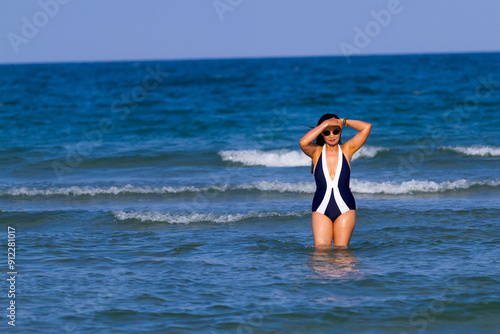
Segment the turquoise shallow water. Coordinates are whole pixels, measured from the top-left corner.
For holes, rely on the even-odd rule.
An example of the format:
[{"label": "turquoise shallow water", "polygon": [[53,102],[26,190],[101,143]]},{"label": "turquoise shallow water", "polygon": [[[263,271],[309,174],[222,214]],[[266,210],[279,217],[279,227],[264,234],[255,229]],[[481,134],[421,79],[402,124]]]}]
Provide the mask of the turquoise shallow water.
[{"label": "turquoise shallow water", "polygon": [[[1,329],[30,333],[142,333],[347,333],[495,333],[498,329],[499,295],[500,153],[499,138],[500,54],[468,54],[370,57],[357,57],[348,65],[343,58],[306,58],[0,66],[0,221],[3,231],[0,243],[7,248],[7,226],[16,228],[16,329],[8,325],[5,310]],[[357,203],[357,224],[349,250],[313,248],[310,206],[315,189],[308,159],[299,150],[298,141],[325,112],[335,112],[341,117],[365,120],[374,125],[369,140],[352,161],[351,187]],[[10,300],[4,295],[0,300],[4,311]],[[347,129],[344,141],[355,133]],[[1,274],[8,279],[6,263]]]}]

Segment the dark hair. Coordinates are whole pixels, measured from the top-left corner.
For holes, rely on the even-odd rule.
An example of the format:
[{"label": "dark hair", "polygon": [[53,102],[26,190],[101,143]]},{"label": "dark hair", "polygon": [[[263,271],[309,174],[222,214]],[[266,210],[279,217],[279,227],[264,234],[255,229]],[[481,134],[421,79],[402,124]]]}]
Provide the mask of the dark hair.
[{"label": "dark hair", "polygon": [[[328,119],[334,118],[339,119],[340,119],[336,114],[332,114],[328,113],[321,116],[321,117],[318,121],[317,126],[318,126],[323,122]],[[325,143],[323,136],[321,134],[316,138],[316,142],[315,143],[319,146],[323,146]],[[341,143],[340,140],[339,143]]]},{"label": "dark hair", "polygon": [[[323,122],[328,119],[334,118],[339,119],[340,119],[336,114],[332,114],[328,113],[321,116],[321,117],[318,121],[317,126],[318,126]],[[319,146],[323,146],[325,143],[323,136],[320,133],[316,139],[315,143]],[[312,162],[311,164],[311,173],[312,175],[314,169],[314,165]],[[339,140],[339,144],[342,144],[341,141],[342,140]]]}]

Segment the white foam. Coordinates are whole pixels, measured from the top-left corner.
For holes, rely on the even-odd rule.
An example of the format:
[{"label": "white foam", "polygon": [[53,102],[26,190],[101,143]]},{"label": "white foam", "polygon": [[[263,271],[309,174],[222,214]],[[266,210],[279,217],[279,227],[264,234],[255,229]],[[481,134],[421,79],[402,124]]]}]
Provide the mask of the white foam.
[{"label": "white foam", "polygon": [[176,187],[168,186],[155,187],[147,186],[135,186],[129,185],[105,187],[75,186],[58,188],[54,187],[45,189],[24,187],[0,190],[0,196],[89,196],[104,195],[147,194],[171,194],[189,192],[200,193],[206,191],[217,191],[222,192],[234,190],[250,190],[288,192],[301,192],[310,193],[315,191],[313,183],[309,182],[289,183],[285,183],[277,181],[257,181],[259,182],[228,185],[230,184],[203,186],[205,187],[185,186]]},{"label": "white foam", "polygon": [[361,158],[372,158],[374,157],[380,152],[389,150],[389,148],[380,147],[376,146],[363,146],[353,155],[352,160],[355,160]]},{"label": "white foam", "polygon": [[351,190],[356,193],[367,194],[392,194],[396,195],[401,194],[424,193],[435,193],[456,190],[462,190],[470,188],[472,186],[490,186],[494,187],[500,185],[500,180],[472,181],[463,179],[455,181],[450,181],[438,182],[422,180],[415,180],[400,182],[378,182],[362,181],[354,179],[351,182]]},{"label": "white foam", "polygon": [[286,192],[303,193],[315,193],[315,184],[312,182],[305,182],[289,183],[277,181],[257,181],[259,182],[248,183],[236,185],[233,187],[236,189],[253,190],[253,189],[261,191],[276,191],[282,193]]},{"label": "white foam", "polygon": [[122,211],[114,211],[113,214],[118,220],[135,219],[139,220],[142,222],[165,222],[173,224],[175,223],[180,224],[187,224],[195,222],[205,222],[228,223],[234,222],[250,218],[260,218],[276,216],[295,216],[300,217],[304,215],[304,212],[293,212],[289,213],[271,212],[250,212],[242,214],[238,213],[231,214],[227,213],[176,213],[153,211],[132,211],[128,212]]},{"label": "white foam", "polygon": [[[224,161],[228,161],[239,162],[246,166],[286,167],[309,166],[312,160],[301,151],[289,150],[283,149],[281,150],[266,151],[256,150],[232,150],[220,151],[219,154]],[[375,157],[377,153],[388,149],[387,148],[372,146],[366,146],[368,147],[363,147],[355,153],[352,160],[363,158],[371,158]]]},{"label": "white foam", "polygon": [[[75,186],[69,187],[41,189],[37,188],[28,188],[24,187],[0,190],[0,196],[56,196],[60,195],[67,196],[83,196],[135,194],[171,194],[187,192],[200,193],[206,191],[211,191],[228,192],[238,190],[255,190],[263,192],[298,193],[314,193],[316,189],[315,182],[283,182],[275,180],[276,181],[258,181],[250,183],[234,184],[211,185],[202,187],[188,186],[175,187],[169,186],[154,187],[148,186],[134,186],[130,185],[106,187],[85,187]],[[439,182],[424,180],[415,180],[400,182],[389,181],[379,182],[375,182],[351,179],[351,190],[356,193],[367,194],[409,194],[418,192],[429,193],[463,189],[467,189],[473,186],[486,186],[495,187],[500,185],[500,180],[486,180],[472,181],[463,179],[454,181],[447,181]]]},{"label": "white foam", "polygon": [[143,186],[133,186],[129,184],[122,186],[99,187],[81,186],[61,187],[59,188],[55,187],[43,189],[37,188],[22,187],[3,190],[0,190],[0,195],[21,196],[53,196],[58,195],[75,196],[90,195],[88,196],[104,195],[133,194],[153,194],[172,193],[189,192],[187,191],[197,192],[204,191],[204,189],[191,186],[176,187],[166,186],[159,187]]},{"label": "white foam", "polygon": [[253,150],[234,150],[220,151],[219,154],[224,161],[231,161],[243,163],[246,166],[256,166],[279,167],[287,167],[306,166],[312,162],[310,158],[300,151],[284,150],[267,151]]},{"label": "white foam", "polygon": [[[401,194],[424,193],[435,193],[456,190],[467,189],[473,186],[488,186],[495,187],[500,185],[500,180],[486,180],[472,181],[463,179],[454,181],[447,181],[439,182],[423,180],[415,180],[399,182],[391,182],[387,181],[381,182],[373,182],[354,179],[351,179],[350,186],[352,192],[362,194],[392,194],[396,195]],[[317,190],[314,182],[308,182],[288,183],[276,181],[261,181],[252,183],[238,185],[233,188],[254,190],[255,189],[261,191],[276,191],[282,193],[286,192],[299,193],[313,193]]]},{"label": "white foam", "polygon": [[474,156],[494,156],[492,157],[500,156],[500,147],[496,147],[481,145],[476,145],[472,146],[451,146],[441,147],[441,149],[449,150],[453,151],[467,155]]}]

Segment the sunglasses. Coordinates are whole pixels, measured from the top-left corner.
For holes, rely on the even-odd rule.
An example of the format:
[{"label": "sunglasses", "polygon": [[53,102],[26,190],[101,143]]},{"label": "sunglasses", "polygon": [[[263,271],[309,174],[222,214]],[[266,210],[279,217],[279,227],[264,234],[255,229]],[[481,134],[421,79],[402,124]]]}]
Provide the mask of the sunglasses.
[{"label": "sunglasses", "polygon": [[331,131],[327,130],[325,130],[321,133],[326,137],[329,136],[331,132],[334,135],[338,135],[342,132],[341,131],[340,129],[335,129]]}]

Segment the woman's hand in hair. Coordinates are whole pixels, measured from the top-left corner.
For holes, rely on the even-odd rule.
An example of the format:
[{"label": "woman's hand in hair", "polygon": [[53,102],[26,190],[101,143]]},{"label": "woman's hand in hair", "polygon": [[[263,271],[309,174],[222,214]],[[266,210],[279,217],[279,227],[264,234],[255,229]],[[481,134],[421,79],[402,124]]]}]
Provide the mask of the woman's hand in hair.
[{"label": "woman's hand in hair", "polygon": [[338,126],[342,128],[342,121],[339,119],[335,118],[331,118],[324,121],[323,121],[321,125],[325,128],[328,126]]}]

